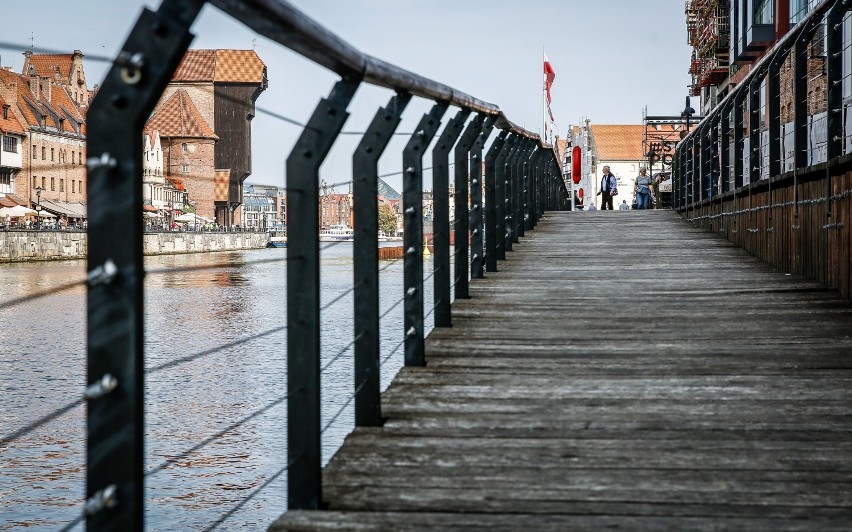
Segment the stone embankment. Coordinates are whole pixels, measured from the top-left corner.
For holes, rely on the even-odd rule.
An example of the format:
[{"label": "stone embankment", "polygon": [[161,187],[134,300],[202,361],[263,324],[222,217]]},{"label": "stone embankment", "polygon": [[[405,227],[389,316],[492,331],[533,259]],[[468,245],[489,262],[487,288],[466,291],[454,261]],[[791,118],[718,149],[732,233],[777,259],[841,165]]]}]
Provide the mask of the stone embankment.
[{"label": "stone embankment", "polygon": [[[83,231],[0,231],[0,262],[84,259],[87,254],[87,233]],[[235,232],[198,233],[188,232],[163,232],[161,233],[145,233],[143,247],[145,255],[177,254],[265,248],[267,240],[267,233]]]}]

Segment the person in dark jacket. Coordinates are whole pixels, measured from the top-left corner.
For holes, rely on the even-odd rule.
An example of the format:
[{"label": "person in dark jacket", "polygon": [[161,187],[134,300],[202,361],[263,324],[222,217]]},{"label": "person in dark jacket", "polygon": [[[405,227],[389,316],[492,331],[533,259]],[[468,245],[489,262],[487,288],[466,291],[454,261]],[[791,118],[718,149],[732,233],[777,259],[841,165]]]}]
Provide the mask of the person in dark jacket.
[{"label": "person in dark jacket", "polygon": [[610,166],[604,166],[602,170],[603,174],[601,181],[601,186],[598,195],[602,195],[602,203],[601,210],[614,210],[613,203],[613,197],[617,195],[617,181],[615,176],[610,171]]}]

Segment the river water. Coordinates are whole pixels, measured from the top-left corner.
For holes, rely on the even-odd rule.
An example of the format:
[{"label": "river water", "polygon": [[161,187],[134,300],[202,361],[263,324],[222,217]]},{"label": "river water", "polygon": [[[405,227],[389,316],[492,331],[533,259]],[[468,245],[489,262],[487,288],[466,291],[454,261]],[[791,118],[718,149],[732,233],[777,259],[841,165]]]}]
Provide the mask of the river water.
[{"label": "river water", "polygon": [[[202,530],[221,519],[282,468],[286,462],[286,400],[278,403],[186,457],[158,470],[159,465],[282,398],[286,392],[286,329],[179,365],[155,371],[159,365],[286,325],[286,248],[234,252],[146,257],[146,270],[166,270],[146,276],[145,306],[146,410],[146,471],[152,472],[146,479],[146,528],[152,530]],[[79,287],[0,311],[0,435],[7,435],[81,396],[85,382],[85,288]],[[85,408],[80,406],[16,441],[0,447],[0,530],[58,530],[80,515],[85,483]],[[85,277],[85,261],[0,264],[0,302],[29,295]],[[273,481],[223,522],[220,529],[264,529],[286,509],[286,472]],[[322,373],[323,427],[341,410],[353,393],[352,349]],[[353,340],[351,293],[322,312],[323,367]],[[321,299],[324,305],[352,287],[352,244],[338,244],[323,251]],[[403,295],[402,261],[381,264],[381,312],[392,307]],[[351,403],[323,434],[323,458],[327,462],[354,426]],[[402,305],[398,305],[381,322],[383,359],[403,339]],[[383,389],[404,363],[401,348],[382,367]],[[210,264],[217,267],[209,270],[173,272],[169,269]],[[431,280],[425,287],[426,312],[432,305]],[[432,272],[431,260],[426,260],[425,272]],[[432,329],[431,317],[427,319],[426,332]],[[281,262],[264,262],[280,256]]]}]

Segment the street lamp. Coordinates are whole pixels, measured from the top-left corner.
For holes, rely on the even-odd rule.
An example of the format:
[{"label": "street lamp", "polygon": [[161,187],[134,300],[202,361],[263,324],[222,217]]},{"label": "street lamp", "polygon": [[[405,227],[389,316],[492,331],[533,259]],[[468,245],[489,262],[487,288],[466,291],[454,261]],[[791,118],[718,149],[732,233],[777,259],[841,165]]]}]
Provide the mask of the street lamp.
[{"label": "street lamp", "polygon": [[44,189],[41,187],[36,187],[35,192],[36,190],[37,201],[36,208],[37,214],[37,218],[36,222],[37,226],[39,225],[41,220],[40,215],[41,208],[40,203],[40,198],[41,194]]},{"label": "street lamp", "polygon": [[697,112],[690,106],[690,99],[688,95],[685,100],[685,109],[681,112],[681,116],[685,118],[686,125],[686,129],[680,133],[681,138],[683,138],[688,134],[690,126],[690,118]]}]

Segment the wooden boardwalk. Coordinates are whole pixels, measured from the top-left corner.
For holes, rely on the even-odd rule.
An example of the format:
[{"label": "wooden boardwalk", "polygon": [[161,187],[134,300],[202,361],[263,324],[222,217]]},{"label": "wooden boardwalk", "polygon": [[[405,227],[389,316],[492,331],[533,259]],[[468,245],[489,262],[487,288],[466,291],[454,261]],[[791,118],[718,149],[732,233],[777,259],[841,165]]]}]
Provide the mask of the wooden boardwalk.
[{"label": "wooden boardwalk", "polygon": [[635,530],[852,530],[852,305],[812,282],[779,272],[716,236],[694,228],[669,211],[550,213],[500,264],[501,271],[471,283],[471,298],[453,305],[454,327],[433,331],[427,341],[428,367],[402,370],[382,399],[387,425],[353,432],[324,471],[324,496],[328,511],[288,511],[271,530],[418,530],[422,529],[561,530],[620,528]]}]

